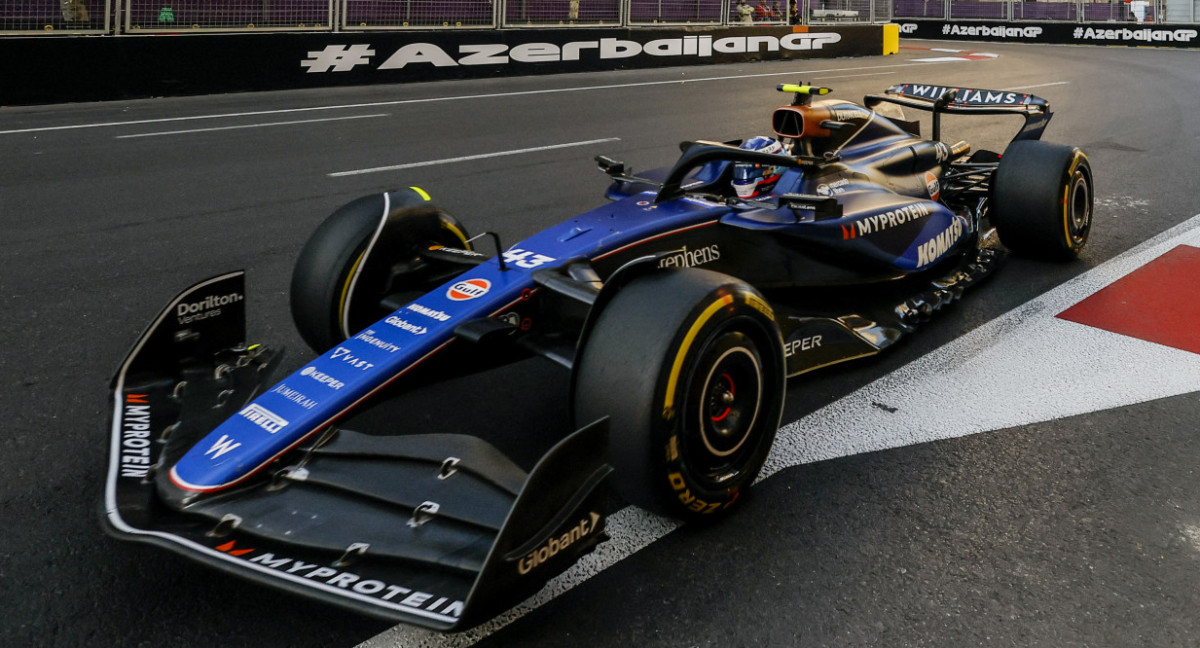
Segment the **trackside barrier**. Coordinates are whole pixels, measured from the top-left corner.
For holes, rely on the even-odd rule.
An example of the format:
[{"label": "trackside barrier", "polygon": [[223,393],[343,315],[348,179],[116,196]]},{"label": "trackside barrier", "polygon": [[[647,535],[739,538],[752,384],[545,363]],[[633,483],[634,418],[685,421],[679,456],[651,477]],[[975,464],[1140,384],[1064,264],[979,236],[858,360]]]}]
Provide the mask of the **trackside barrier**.
[{"label": "trackside barrier", "polygon": [[299,89],[332,86],[419,82],[427,80],[517,76],[761,60],[820,59],[883,54],[886,42],[892,54],[898,49],[899,33],[895,25],[803,25],[695,28],[396,31],[348,32],[344,34],[231,34],[219,36],[186,36],[71,38],[0,37],[0,104],[111,100],[115,98],[204,94],[219,92]]},{"label": "trackside barrier", "polygon": [[895,25],[833,25],[825,26],[665,28],[589,28],[532,30],[382,31],[333,34],[298,33],[197,36],[45,39],[34,37],[0,38],[0,105],[112,99],[153,96],[290,89],[641,68],[765,60],[808,59],[877,55],[898,50],[898,31]]},{"label": "trackside barrier", "polygon": [[1024,24],[989,21],[907,21],[898,19],[901,36],[912,38],[952,40],[1090,45],[1152,46],[1159,47],[1194,48],[1200,47],[1200,25],[1186,25],[1119,23],[1054,23]]}]

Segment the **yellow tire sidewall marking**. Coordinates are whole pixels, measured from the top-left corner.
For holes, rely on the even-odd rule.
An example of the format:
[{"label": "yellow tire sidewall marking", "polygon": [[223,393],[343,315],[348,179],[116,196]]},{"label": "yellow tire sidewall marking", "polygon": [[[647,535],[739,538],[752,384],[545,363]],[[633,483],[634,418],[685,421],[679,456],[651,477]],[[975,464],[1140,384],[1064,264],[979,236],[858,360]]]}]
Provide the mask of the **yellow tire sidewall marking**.
[{"label": "yellow tire sidewall marking", "polygon": [[685,360],[692,344],[702,328],[718,311],[732,303],[734,299],[733,295],[725,295],[707,306],[689,329],[676,355],[669,374],[663,409],[665,418],[673,418],[674,414],[673,404],[680,374]]},{"label": "yellow tire sidewall marking", "polygon": [[1070,229],[1071,220],[1071,193],[1075,185],[1075,174],[1081,160],[1081,156],[1076,152],[1071,164],[1068,169],[1067,176],[1068,181],[1064,190],[1062,213],[1065,239],[1068,249],[1074,249],[1075,245]]},{"label": "yellow tire sidewall marking", "polygon": [[[338,311],[338,326],[340,329],[345,327],[346,315],[345,311],[346,303],[349,293],[350,288],[358,268],[367,252],[365,250],[358,255],[347,275],[339,296]],[[349,332],[343,330],[342,334],[349,337]]]}]

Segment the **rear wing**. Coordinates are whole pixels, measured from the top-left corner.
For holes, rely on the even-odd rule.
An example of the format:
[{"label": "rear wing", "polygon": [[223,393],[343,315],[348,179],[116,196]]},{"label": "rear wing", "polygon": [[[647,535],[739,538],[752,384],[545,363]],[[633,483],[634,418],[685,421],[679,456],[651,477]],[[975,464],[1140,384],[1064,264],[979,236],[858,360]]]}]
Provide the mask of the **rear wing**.
[{"label": "rear wing", "polygon": [[888,88],[883,95],[866,95],[863,104],[871,109],[883,102],[933,113],[933,139],[940,139],[940,115],[944,113],[985,115],[1016,114],[1024,116],[1026,122],[1012,140],[1035,140],[1040,139],[1052,116],[1048,102],[1044,99],[1030,94],[1011,91],[941,86],[925,84],[904,83]]}]

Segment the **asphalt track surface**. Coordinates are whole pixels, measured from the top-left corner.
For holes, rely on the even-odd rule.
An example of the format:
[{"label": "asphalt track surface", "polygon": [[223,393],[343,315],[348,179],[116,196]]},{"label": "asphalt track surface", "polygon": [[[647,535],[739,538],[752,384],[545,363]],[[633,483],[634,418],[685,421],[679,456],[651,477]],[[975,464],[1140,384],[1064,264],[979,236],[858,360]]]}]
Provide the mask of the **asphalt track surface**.
[{"label": "asphalt track surface", "polygon": [[[1200,485],[1197,481],[1199,399],[1188,356],[1159,356],[1110,337],[1074,354],[1105,370],[1049,377],[1051,349],[1069,354],[1090,332],[1020,324],[1081,298],[1072,285],[1148,259],[1121,255],[1155,237],[1169,248],[1195,224],[1200,133],[1200,52],[905,41],[903,46],[964,48],[999,56],[923,62],[953,55],[910,48],[890,57],[731,65],[350,89],[0,109],[0,409],[6,420],[0,440],[0,646],[228,646],[450,646],[1183,646],[1200,638]],[[286,370],[300,365],[306,354],[288,319],[286,289],[294,256],[312,228],[341,203],[382,189],[419,184],[474,231],[495,230],[510,245],[543,226],[598,204],[605,182],[590,160],[602,152],[640,169],[670,163],[681,140],[743,137],[766,131],[776,83],[802,79],[821,83],[852,99],[906,81],[1031,91],[1050,100],[1056,114],[1045,139],[1082,146],[1090,154],[1097,185],[1096,227],[1080,261],[1061,265],[1012,258],[999,274],[903,344],[878,358],[791,381],[785,415],[787,438],[857,413],[870,415],[835,438],[781,445],[772,470],[737,515],[717,525],[678,527],[624,509],[598,574],[582,570],[503,619],[467,635],[437,636],[363,618],[211,571],[156,548],[114,541],[101,533],[98,517],[108,448],[107,382],[129,346],[164,302],[192,281],[238,267],[247,269],[251,338],[289,347]],[[424,395],[411,424],[538,434],[567,420],[561,375],[519,366],[521,382],[507,374],[463,380],[441,396]],[[959,378],[957,350],[987,343],[1008,351]],[[963,127],[962,138],[997,141],[1008,130],[982,120]],[[1171,302],[1196,303],[1200,293],[1187,285]],[[844,442],[869,428],[875,432],[869,445]]]}]

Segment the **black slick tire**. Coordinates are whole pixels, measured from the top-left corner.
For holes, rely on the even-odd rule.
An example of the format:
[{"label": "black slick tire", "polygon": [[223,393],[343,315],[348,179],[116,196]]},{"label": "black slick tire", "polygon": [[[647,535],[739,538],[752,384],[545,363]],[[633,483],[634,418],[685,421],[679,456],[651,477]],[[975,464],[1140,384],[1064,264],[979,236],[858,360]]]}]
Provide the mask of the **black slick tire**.
[{"label": "black slick tire", "polygon": [[657,272],[633,279],[606,303],[584,343],[574,373],[574,408],[576,423],[581,425],[608,415],[610,419],[610,458],[615,469],[611,482],[624,499],[654,512],[684,519],[712,519],[730,511],[752,483],[764,463],[779,425],[786,386],[783,343],[770,306],[754,288],[727,275],[700,269]]},{"label": "black slick tire", "polygon": [[1094,199],[1092,173],[1088,157],[1078,148],[1039,141],[1015,141],[1008,146],[994,175],[991,190],[990,218],[1003,244],[1017,254],[1044,260],[1069,260],[1075,258],[1086,243],[1092,226]]},{"label": "black slick tire", "polygon": [[390,293],[402,289],[423,287],[420,280],[429,266],[421,257],[422,250],[435,245],[469,249],[466,232],[460,223],[431,203],[423,191],[411,188],[360,198],[336,210],[314,231],[298,255],[293,271],[290,290],[290,307],[294,323],[305,342],[316,352],[322,353],[385,315],[388,311],[379,302]]}]

